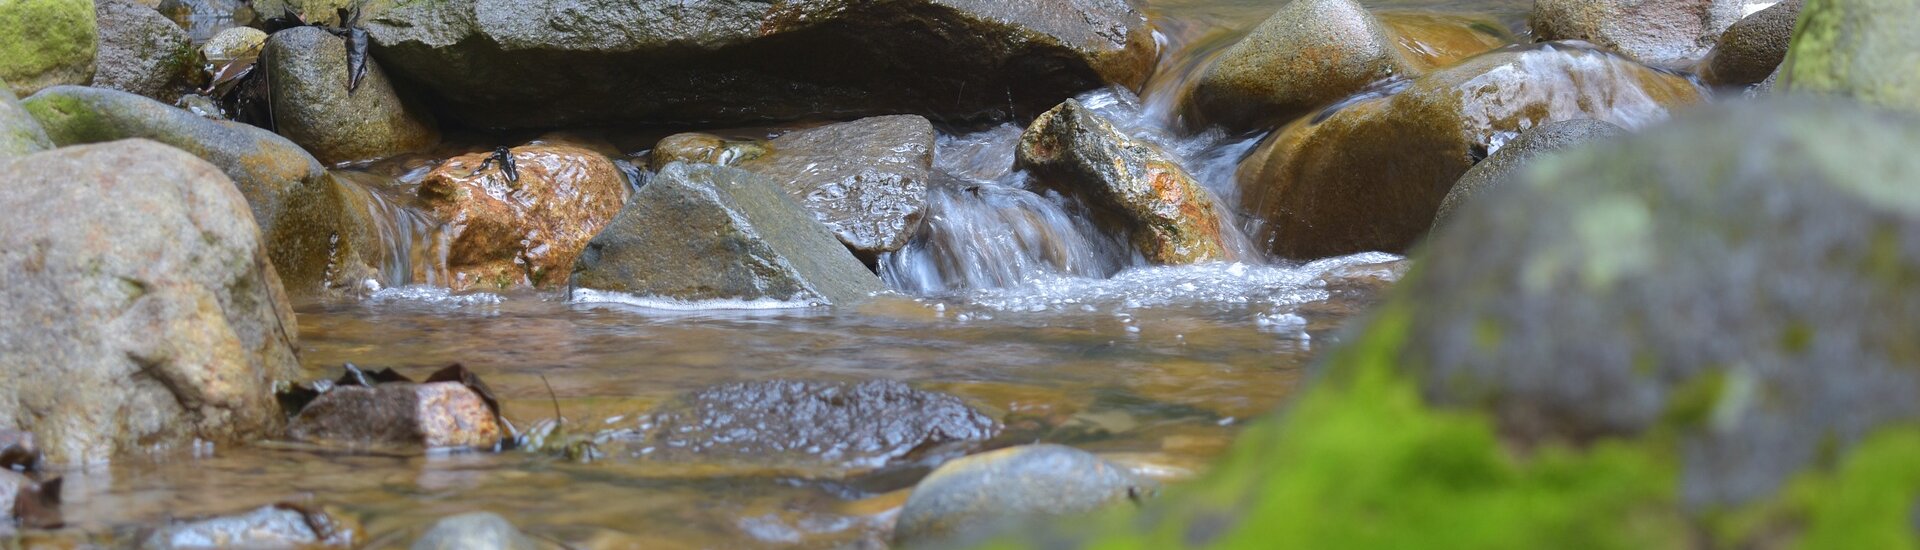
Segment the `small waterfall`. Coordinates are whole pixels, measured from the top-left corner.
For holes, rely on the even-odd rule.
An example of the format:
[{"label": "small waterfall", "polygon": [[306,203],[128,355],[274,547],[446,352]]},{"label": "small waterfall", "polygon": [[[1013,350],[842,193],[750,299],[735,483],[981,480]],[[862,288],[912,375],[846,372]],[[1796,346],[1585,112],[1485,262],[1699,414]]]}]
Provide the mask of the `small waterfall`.
[{"label": "small waterfall", "polygon": [[363,206],[378,235],[381,287],[388,288],[415,285],[443,286],[448,282],[447,267],[448,237],[439,221],[412,205],[410,194],[413,185],[417,185],[418,177],[412,178],[412,185],[408,185],[406,176],[397,179],[366,171],[336,171],[335,176],[347,190],[355,195],[355,203]]}]

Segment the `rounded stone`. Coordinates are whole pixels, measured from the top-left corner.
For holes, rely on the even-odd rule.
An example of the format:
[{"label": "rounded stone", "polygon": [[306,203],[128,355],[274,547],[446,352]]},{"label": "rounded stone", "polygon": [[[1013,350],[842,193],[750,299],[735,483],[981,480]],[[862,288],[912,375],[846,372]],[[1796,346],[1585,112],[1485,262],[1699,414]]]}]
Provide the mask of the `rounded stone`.
[{"label": "rounded stone", "polygon": [[1136,477],[1130,471],[1084,451],[1060,445],[1044,444],[1000,449],[947,462],[915,486],[896,522],[893,538],[896,544],[907,545],[980,538],[1023,521],[1090,512],[1121,502],[1142,498],[1154,489],[1149,482]]}]

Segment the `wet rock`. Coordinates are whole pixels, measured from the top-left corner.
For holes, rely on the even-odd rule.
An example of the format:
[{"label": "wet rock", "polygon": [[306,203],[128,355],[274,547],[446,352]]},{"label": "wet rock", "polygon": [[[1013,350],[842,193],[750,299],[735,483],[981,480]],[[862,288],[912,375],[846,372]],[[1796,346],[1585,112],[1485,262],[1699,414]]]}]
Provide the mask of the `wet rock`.
[{"label": "wet rock", "polygon": [[1078,196],[1119,221],[1113,229],[1131,232],[1134,246],[1150,261],[1162,264],[1183,264],[1233,260],[1236,256],[1222,235],[1222,216],[1211,193],[1153,144],[1135,140],[1116,129],[1110,121],[1070,100],[1037,118],[1021,138],[1017,155],[1020,165],[1034,172],[1046,184]]},{"label": "wet rock", "polygon": [[1241,209],[1264,222],[1251,236],[1277,255],[1301,260],[1369,251],[1402,252],[1431,228],[1438,206],[1457,180],[1478,160],[1532,126],[1560,120],[1596,119],[1633,129],[1665,118],[1670,107],[1701,101],[1701,91],[1687,79],[1575,44],[1551,43],[1481,55],[1457,66],[1422,77],[1388,94],[1359,98],[1288,126],[1262,144],[1240,166]]},{"label": "wet rock", "polygon": [[1798,35],[1792,42],[1787,59],[1781,67],[1780,87],[1790,93],[1807,93],[1842,96],[1869,103],[1911,111],[1920,111],[1920,60],[1920,33],[1912,32],[1920,26],[1920,11],[1902,2],[1885,0],[1855,1],[1811,0],[1803,9]]},{"label": "wet rock", "polygon": [[267,42],[261,58],[269,76],[274,129],[305,148],[325,164],[374,159],[424,149],[438,143],[439,134],[430,116],[402,100],[376,60],[367,60],[365,75],[356,88],[349,89],[348,55],[345,40],[317,27],[300,27],[275,33]]},{"label": "wet rock", "polygon": [[136,138],[151,139],[185,151],[220,167],[244,195],[267,241],[272,261],[287,288],[303,296],[356,285],[372,273],[381,256],[366,192],[346,186],[332,178],[317,160],[286,138],[246,124],[212,120],[138,95],[106,89],[65,86],[47,89],[22,102],[58,146]]},{"label": "wet rock", "polygon": [[1723,32],[1743,16],[1745,1],[1739,0],[1536,0],[1530,21],[1535,35],[1539,40],[1583,40],[1649,64],[1668,66],[1681,66],[1703,58]]},{"label": "wet rock", "polygon": [[296,415],[287,431],[293,439],[318,443],[362,447],[493,448],[507,435],[495,410],[480,393],[458,382],[409,383],[382,383],[373,387],[355,386],[336,387],[316,398]]},{"label": "wet rock", "polygon": [[925,212],[935,136],[931,123],[914,114],[876,117],[790,132],[770,142],[764,155],[737,163],[739,167],[769,177],[832,231],[855,254],[870,262],[883,253],[899,250],[916,234]]},{"label": "wet rock", "polygon": [[[33,528],[49,528],[61,526],[62,520],[59,508],[63,483],[59,477],[45,482],[38,482],[27,476],[5,468],[0,468],[0,527],[23,526]],[[4,531],[0,531],[0,535],[11,535]]]},{"label": "wet rock", "polygon": [[912,113],[940,120],[1006,119],[1039,112],[1079,92],[1109,84],[1138,87],[1152,71],[1157,53],[1145,16],[1125,0],[1047,0],[1024,2],[965,0],[910,0],[895,2],[721,0],[699,3],[586,0],[564,4],[454,0],[407,3],[368,15],[366,24],[388,69],[423,84],[458,122],[477,127],[545,127],[588,124],[695,122],[722,123]]},{"label": "wet rock", "polygon": [[343,8],[352,9],[357,5],[369,5],[379,7],[392,2],[385,0],[251,0],[251,4],[256,14],[262,18],[278,18],[290,13],[309,23],[333,26],[340,26],[342,22],[339,17],[339,10]]},{"label": "wet rock", "polygon": [[13,92],[25,97],[47,87],[66,84],[85,84],[93,78],[98,35],[93,2],[89,0],[35,0],[31,1],[13,1],[0,4],[0,35],[9,38],[0,42],[0,79],[10,84]]},{"label": "wet rock", "polygon": [[1802,0],[1786,0],[1751,15],[1734,24],[1720,37],[1712,51],[1697,70],[1703,80],[1715,85],[1752,85],[1765,80],[1776,71],[1785,58],[1803,4]]},{"label": "wet rock", "polygon": [[509,150],[513,172],[490,153],[476,153],[449,159],[433,170],[420,185],[418,194],[431,211],[446,222],[448,285],[454,289],[535,287],[544,288],[565,283],[582,250],[621,210],[630,192],[626,177],[614,162],[597,151],[562,143],[536,142]]},{"label": "wet rock", "polygon": [[180,523],[158,529],[146,536],[139,547],[145,550],[232,548],[276,548],[355,547],[361,542],[361,528],[349,518],[323,510],[311,510],[295,505],[281,504],[260,508],[247,513]]},{"label": "wet rock", "polygon": [[1442,201],[1435,217],[1434,227],[1441,226],[1467,203],[1482,200],[1483,196],[1495,192],[1541,156],[1590,142],[1626,134],[1625,130],[1612,123],[1588,119],[1576,119],[1542,124],[1521,134],[1469,170],[1456,183]]},{"label": "wet rock", "polygon": [[199,71],[194,49],[186,31],[151,7],[129,0],[95,0],[99,38],[92,86],[129,92],[171,103],[192,87],[189,79]]},{"label": "wet rock", "polygon": [[1383,24],[1353,0],[1301,0],[1289,3],[1222,54],[1218,60],[1201,74],[1192,95],[1193,104],[1207,121],[1240,129],[1249,129],[1279,123],[1362,90],[1377,81],[1414,72],[1412,64]]},{"label": "wet rock", "polygon": [[39,124],[24,108],[6,85],[4,81],[0,81],[0,160],[24,155],[53,148],[53,144]]},{"label": "wet rock", "polygon": [[282,419],[271,397],[273,383],[296,373],[294,318],[243,199],[219,169],[174,148],[142,139],[42,152],[0,164],[0,207],[12,213],[0,221],[0,296],[8,306],[0,315],[0,372],[8,381],[0,390],[0,424],[31,431],[39,437],[47,462],[58,467],[105,461],[116,453],[187,445],[198,440],[229,442],[276,432]]},{"label": "wet rock", "polygon": [[941,466],[916,486],[897,519],[893,539],[896,545],[912,545],[966,538],[978,539],[989,536],[999,529],[1024,522],[1091,512],[1112,505],[1144,497],[1155,488],[1152,482],[1135,477],[1128,470],[1083,451],[1059,445],[1043,444],[1004,449],[958,459]]},{"label": "wet rock", "polygon": [[200,52],[207,63],[216,68],[224,66],[235,61],[250,58],[255,58],[262,52],[269,37],[267,33],[250,27],[234,27],[222,31],[212,37],[200,47]]},{"label": "wet rock", "polygon": [[1415,72],[1404,75],[1410,77],[1451,66],[1467,58],[1514,43],[1515,39],[1501,22],[1488,18],[1418,12],[1389,12],[1377,14],[1379,20],[1393,38],[1396,45]]},{"label": "wet rock", "polygon": [[648,166],[650,170],[657,172],[674,162],[686,162],[692,164],[709,164],[723,166],[730,166],[759,157],[767,153],[766,143],[753,140],[729,140],[715,135],[700,133],[683,133],[669,136],[660,140],[648,154]]},{"label": "wet rock", "polygon": [[809,468],[873,469],[942,444],[982,442],[998,433],[1000,425],[953,396],[917,390],[895,381],[844,382],[772,381],[721,385],[687,395],[652,412],[644,455],[664,460],[732,461]]},{"label": "wet rock", "polygon": [[587,247],[574,267],[572,286],[576,300],[582,297],[581,289],[616,292],[672,301],[725,301],[852,305],[884,289],[878,278],[840,244],[828,229],[765,177],[733,168],[675,163],[656,175]]},{"label": "wet rock", "polygon": [[410,547],[414,550],[533,550],[537,546],[509,521],[500,515],[488,512],[477,512],[443,518],[435,523],[433,527]]},{"label": "wet rock", "polygon": [[21,471],[33,471],[39,468],[42,457],[37,441],[31,433],[12,429],[0,429],[0,470]]}]

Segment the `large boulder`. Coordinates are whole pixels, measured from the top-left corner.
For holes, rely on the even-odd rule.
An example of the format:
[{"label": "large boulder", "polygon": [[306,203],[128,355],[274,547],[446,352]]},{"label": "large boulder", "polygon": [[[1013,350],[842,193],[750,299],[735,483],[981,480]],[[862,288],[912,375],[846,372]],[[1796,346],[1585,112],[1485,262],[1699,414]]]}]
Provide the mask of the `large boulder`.
[{"label": "large boulder", "polygon": [[1433,238],[1395,294],[1324,365],[1316,383],[1280,417],[1251,427],[1210,478],[1124,522],[1088,522],[1076,532],[1149,547],[1193,546],[1534,548],[1576,542],[1592,548],[1759,547],[1838,548],[1908,544],[1918,535],[1911,515],[1920,481],[1920,302],[1920,156],[1920,118],[1842,103],[1766,102],[1714,108],[1638,135],[1581,148],[1538,164],[1506,191],[1470,207]]},{"label": "large boulder", "polygon": [[1441,203],[1435,217],[1434,227],[1442,225],[1467,203],[1480,200],[1508,182],[1542,156],[1589,142],[1626,134],[1625,130],[1612,123],[1588,119],[1576,119],[1542,124],[1524,132],[1467,171],[1453,186]]},{"label": "large boulder", "polygon": [[1721,34],[1744,15],[1745,0],[1535,0],[1530,25],[1539,40],[1583,40],[1628,56],[1648,64],[1673,67],[1684,66],[1705,57]]},{"label": "large boulder", "polygon": [[569,144],[537,142],[508,150],[514,175],[490,153],[476,153],[448,159],[427,175],[417,190],[423,204],[445,223],[447,286],[459,290],[482,288],[497,290],[524,287],[545,288],[566,283],[572,268],[587,243],[621,211],[630,192],[626,177],[614,162],[599,152]]},{"label": "large boulder", "polygon": [[49,464],[67,466],[105,461],[118,452],[185,447],[198,440],[228,442],[271,434],[284,422],[273,398],[273,384],[296,375],[294,318],[243,198],[218,168],[174,148],[142,139],[73,147],[0,162],[0,206],[11,213],[0,221],[0,296],[7,305],[0,320],[0,422],[36,433]]},{"label": "large boulder", "polygon": [[1716,85],[1750,85],[1762,82],[1775,72],[1786,57],[1803,4],[1803,0],[1786,0],[1749,16],[1732,25],[1718,40],[1708,57],[1696,69],[1703,80]]},{"label": "large boulder", "polygon": [[916,485],[897,518],[893,534],[894,544],[908,546],[955,542],[986,536],[1011,525],[1090,512],[1118,503],[1142,500],[1157,488],[1152,481],[1137,477],[1128,470],[1084,451],[1060,445],[1042,444],[1002,449],[958,459],[941,466]]},{"label": "large boulder", "polygon": [[271,132],[240,123],[211,120],[136,94],[97,88],[63,86],[46,89],[22,102],[58,146],[137,138],[150,139],[184,150],[221,168],[246,198],[255,220],[268,239],[271,258],[288,288],[301,296],[358,287],[375,272],[382,255],[367,192],[336,180],[310,155],[294,143]]},{"label": "large boulder", "polygon": [[0,81],[0,160],[53,148],[53,144],[44,130],[7,87],[4,81]]},{"label": "large boulder", "polygon": [[266,43],[261,57],[270,83],[274,130],[299,144],[325,164],[375,159],[431,147],[439,141],[439,133],[431,117],[402,100],[378,62],[367,58],[362,79],[351,89],[346,41],[318,27],[300,27],[275,33]]},{"label": "large boulder", "polygon": [[1701,91],[1687,79],[1577,44],[1550,43],[1486,54],[1419,79],[1393,94],[1357,101],[1288,126],[1262,144],[1241,165],[1238,175],[1243,210],[1263,222],[1251,237],[1282,257],[1307,259],[1370,251],[1402,252],[1430,229],[1440,202],[1469,167],[1524,131],[1542,123],[1574,119],[1595,119],[1634,129],[1665,118],[1670,107],[1701,101]]},{"label": "large boulder", "polygon": [[[1300,0],[1288,3],[1227,50],[1200,74],[1191,95],[1192,106],[1204,121],[1238,130],[1269,128],[1356,93],[1377,82],[1395,77],[1408,77],[1505,44],[1502,37],[1475,30],[1466,19],[1399,15],[1386,24],[1354,0]],[[1410,49],[1409,42],[1422,46]]]},{"label": "large boulder", "polygon": [[95,72],[91,82],[93,86],[130,92],[170,103],[192,88],[190,78],[199,72],[195,49],[186,31],[151,7],[132,0],[95,0],[99,38]]},{"label": "large boulder", "polygon": [[762,174],[780,184],[790,197],[808,209],[846,245],[866,261],[905,246],[919,228],[926,208],[935,137],[933,127],[923,116],[897,115],[871,118],[790,132],[766,144],[767,153],[738,163],[740,168]]},{"label": "large boulder", "polygon": [[636,295],[654,306],[719,301],[747,305],[852,305],[884,289],[879,279],[843,246],[828,229],[765,177],[734,168],[674,163],[655,176],[587,247],[574,267],[572,285],[575,300],[583,297],[582,289]]},{"label": "large boulder", "polygon": [[1870,103],[1912,111],[1920,111],[1920,31],[1920,11],[1903,0],[1810,0],[1804,7],[1797,38],[1792,42],[1787,59],[1781,67],[1780,88],[1788,92],[1836,95]]},{"label": "large boulder", "polygon": [[1108,84],[1139,87],[1151,72],[1157,53],[1146,18],[1126,0],[906,0],[894,2],[721,0],[696,2],[450,0],[402,3],[366,18],[381,62],[425,86],[456,121],[478,127],[543,127],[583,124],[697,122],[719,123],[843,116],[915,113],[939,120],[1005,119],[1039,112],[1076,93]]},{"label": "large boulder", "polygon": [[1133,139],[1115,128],[1108,120],[1071,99],[1037,118],[1022,136],[1016,153],[1019,164],[1035,173],[1043,183],[1080,197],[1093,207],[1102,210],[1110,230],[1129,233],[1136,249],[1149,261],[1160,264],[1186,264],[1237,259],[1222,230],[1227,222],[1209,191],[1153,144]]},{"label": "large boulder", "polygon": [[0,36],[8,37],[0,42],[0,79],[10,83],[15,94],[27,96],[49,86],[89,83],[94,73],[98,34],[93,0],[0,0]]}]

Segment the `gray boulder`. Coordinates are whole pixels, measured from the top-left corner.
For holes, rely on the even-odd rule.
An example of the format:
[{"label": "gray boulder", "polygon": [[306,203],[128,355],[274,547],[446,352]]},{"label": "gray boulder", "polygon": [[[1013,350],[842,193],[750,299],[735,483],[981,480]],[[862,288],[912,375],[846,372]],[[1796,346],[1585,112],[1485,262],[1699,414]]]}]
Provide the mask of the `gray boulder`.
[{"label": "gray boulder", "polygon": [[151,7],[132,0],[95,0],[99,38],[93,86],[129,92],[171,103],[192,87],[189,79],[199,71],[196,53],[186,31]]},{"label": "gray boulder", "polygon": [[1785,92],[1841,96],[1863,102],[1910,111],[1920,111],[1920,31],[1920,11],[1904,0],[1809,0],[1804,6],[1803,24],[1791,44],[1787,59],[1781,67],[1779,85]]},{"label": "gray boulder", "polygon": [[1156,489],[1152,482],[1134,476],[1130,471],[1084,451],[1058,445],[1045,444],[1008,448],[958,459],[941,466],[914,488],[896,521],[893,538],[895,544],[908,546],[933,542],[952,543],[989,536],[1001,528],[1054,517],[1088,513],[1118,503],[1142,499]]},{"label": "gray boulder", "polygon": [[581,298],[583,289],[615,292],[672,302],[712,301],[773,302],[795,305],[852,305],[883,289],[881,282],[805,209],[794,202],[774,183],[756,174],[733,168],[673,163],[654,177],[587,247],[575,265],[571,284],[575,299]]},{"label": "gray boulder", "polygon": [[765,155],[737,163],[740,168],[761,174],[780,184],[790,197],[808,209],[845,244],[866,261],[905,246],[919,228],[925,212],[935,136],[932,126],[923,116],[897,115],[871,118],[791,132],[769,142]]},{"label": "gray boulder", "polygon": [[1109,84],[1139,87],[1152,70],[1157,52],[1146,17],[1127,0],[906,0],[894,2],[721,0],[694,2],[603,0],[510,1],[500,0],[450,0],[402,3],[369,14],[366,24],[388,69],[424,85],[458,122],[477,127],[545,127],[584,124],[700,122],[718,123],[912,113],[940,120],[1006,119],[1037,113],[1079,92]]},{"label": "gray boulder", "polygon": [[1536,161],[1541,156],[1593,141],[1626,134],[1625,130],[1616,124],[1587,118],[1546,123],[1521,133],[1487,158],[1476,164],[1459,179],[1441,202],[1433,224],[1436,228],[1442,225],[1463,206],[1495,191]]},{"label": "gray boulder", "polygon": [[538,547],[507,519],[491,512],[476,512],[447,517],[438,521],[420,538],[411,545],[411,550],[532,550]]},{"label": "gray boulder", "polygon": [[1535,35],[1539,40],[1583,40],[1626,55],[1648,64],[1675,67],[1688,65],[1705,57],[1721,34],[1743,16],[1745,0],[1535,0],[1530,23]]},{"label": "gray boulder", "polygon": [[275,33],[267,42],[261,57],[269,73],[274,129],[328,164],[375,159],[431,147],[439,141],[439,133],[430,116],[404,102],[376,60],[367,59],[366,73],[355,89],[349,91],[349,73],[345,40],[317,27],[300,27]]},{"label": "gray boulder", "polygon": [[284,421],[273,397],[273,384],[297,375],[294,317],[243,199],[220,170],[182,151],[150,141],[131,140],[106,144],[70,147],[0,162],[0,207],[12,214],[0,219],[0,297],[8,306],[0,315],[0,377],[0,424],[35,432],[48,464],[68,466],[106,461],[117,453],[185,446],[199,440],[230,442],[276,433]]},{"label": "gray boulder", "polygon": [[1786,0],[1749,16],[1732,25],[1719,39],[1709,56],[1702,62],[1697,70],[1703,80],[1716,85],[1751,85],[1764,81],[1776,71],[1785,58],[1803,5],[1803,0]]},{"label": "gray boulder", "polygon": [[53,148],[53,144],[39,124],[25,109],[4,82],[0,80],[0,160]]}]

